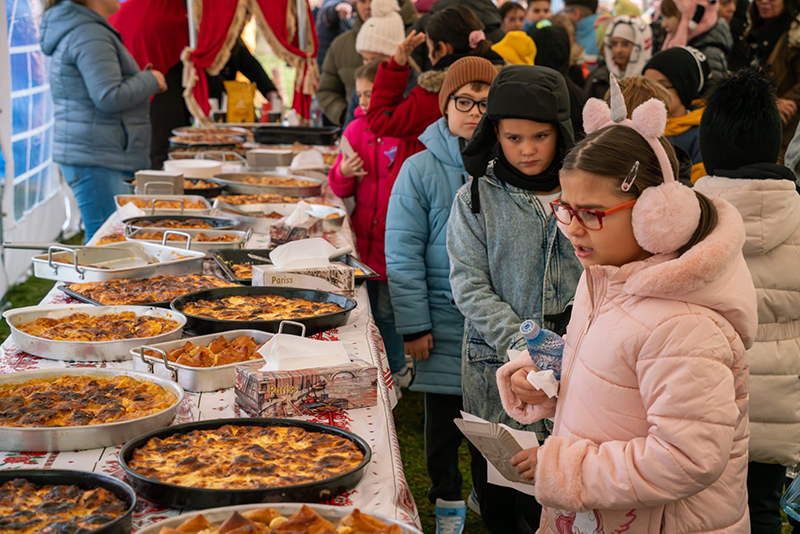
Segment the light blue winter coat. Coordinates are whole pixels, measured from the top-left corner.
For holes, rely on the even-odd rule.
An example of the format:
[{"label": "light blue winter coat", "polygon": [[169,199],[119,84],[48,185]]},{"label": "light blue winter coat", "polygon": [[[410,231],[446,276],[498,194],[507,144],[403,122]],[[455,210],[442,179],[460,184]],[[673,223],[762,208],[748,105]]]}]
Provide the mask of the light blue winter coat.
[{"label": "light blue winter coat", "polygon": [[96,12],[84,6],[66,0],[45,11],[42,22],[40,40],[42,51],[50,57],[50,80],[55,116],[53,158],[57,163],[80,166],[96,166],[131,172],[150,167],[151,129],[149,115],[149,100],[159,89],[157,79],[149,72],[142,72],[132,56],[124,46],[118,33]]},{"label": "light blue winter coat", "polygon": [[[447,246],[451,261],[450,279],[455,300],[466,319],[463,343],[463,365],[462,369],[464,410],[490,421],[520,426],[507,416],[501,405],[496,380],[496,370],[508,360],[507,349],[524,350],[525,344],[518,330],[523,320],[532,319],[549,329],[564,333],[567,317],[565,313],[572,300],[583,269],[569,240],[559,231],[554,217],[534,193],[513,186],[496,179],[491,163],[486,176],[479,178],[480,213],[472,213],[471,187],[467,184],[458,191],[449,219]],[[528,429],[542,432],[543,426],[539,425]],[[560,325],[551,321],[561,314]]]},{"label": "light blue winter coat", "polygon": [[428,127],[418,139],[428,148],[406,160],[395,182],[389,204],[386,224],[385,247],[388,280],[397,329],[401,335],[432,331],[434,347],[429,359],[415,362],[416,375],[411,390],[456,395],[461,395],[461,345],[464,319],[455,305],[449,281],[450,265],[446,244],[448,218],[457,191],[468,179],[460,151],[460,140],[449,132],[446,119],[442,118]]}]

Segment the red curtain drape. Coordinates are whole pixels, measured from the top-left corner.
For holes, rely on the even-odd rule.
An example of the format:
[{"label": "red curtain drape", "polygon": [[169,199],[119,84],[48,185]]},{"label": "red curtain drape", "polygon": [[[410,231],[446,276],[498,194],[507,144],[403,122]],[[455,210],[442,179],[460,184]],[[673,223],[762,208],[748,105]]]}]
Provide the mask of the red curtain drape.
[{"label": "red curtain drape", "polygon": [[[318,84],[319,74],[315,58],[318,45],[313,16],[307,1],[303,2],[306,12],[306,31],[304,36],[298,35],[299,28],[296,13],[296,0],[204,0],[202,7],[202,17],[198,32],[197,47],[183,58],[194,66],[194,80],[189,80],[194,85],[186,96],[189,109],[196,115],[202,113],[204,120],[209,112],[206,71],[214,75],[225,65],[231,49],[243,27],[247,15],[252,13],[256,18],[257,25],[266,38],[276,56],[295,68],[297,73],[292,107],[303,117],[308,117],[311,100]],[[305,39],[307,52],[301,52],[299,38]],[[185,68],[185,72],[192,71]]]}]

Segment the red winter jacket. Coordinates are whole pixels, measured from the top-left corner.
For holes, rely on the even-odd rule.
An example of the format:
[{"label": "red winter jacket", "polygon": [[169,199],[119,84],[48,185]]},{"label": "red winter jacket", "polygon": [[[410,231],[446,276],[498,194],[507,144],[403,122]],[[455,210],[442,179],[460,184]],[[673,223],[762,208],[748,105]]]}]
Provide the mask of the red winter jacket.
[{"label": "red winter jacket", "polygon": [[356,245],[359,256],[367,265],[379,273],[381,282],[386,280],[386,267],[384,247],[385,224],[388,205],[396,175],[395,168],[399,166],[397,156],[399,140],[391,137],[378,137],[370,129],[365,115],[361,108],[356,107],[355,118],[346,128],[344,134],[351,146],[364,162],[365,177],[344,177],[340,172],[341,153],[329,173],[329,184],[334,194],[343,198],[355,195],[356,204],[352,217],[352,224],[356,237]]},{"label": "red winter jacket", "polygon": [[438,100],[438,94],[444,80],[444,71],[428,71],[418,76],[418,85],[412,89],[408,96],[404,96],[410,73],[410,66],[398,66],[393,59],[380,65],[372,91],[370,106],[367,115],[370,128],[375,135],[398,138],[399,142],[397,157],[391,170],[392,183],[406,159],[426,148],[418,139],[425,129],[441,117]]}]

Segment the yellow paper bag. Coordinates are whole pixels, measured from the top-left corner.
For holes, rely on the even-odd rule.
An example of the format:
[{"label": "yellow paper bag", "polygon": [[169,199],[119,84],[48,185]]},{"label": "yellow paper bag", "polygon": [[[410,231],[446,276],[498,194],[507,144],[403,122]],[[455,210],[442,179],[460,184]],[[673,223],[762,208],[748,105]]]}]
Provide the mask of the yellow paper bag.
[{"label": "yellow paper bag", "polygon": [[225,81],[224,84],[227,95],[227,122],[233,123],[242,122],[255,122],[255,110],[254,101],[256,93],[256,85],[252,83],[247,83],[235,81]]}]

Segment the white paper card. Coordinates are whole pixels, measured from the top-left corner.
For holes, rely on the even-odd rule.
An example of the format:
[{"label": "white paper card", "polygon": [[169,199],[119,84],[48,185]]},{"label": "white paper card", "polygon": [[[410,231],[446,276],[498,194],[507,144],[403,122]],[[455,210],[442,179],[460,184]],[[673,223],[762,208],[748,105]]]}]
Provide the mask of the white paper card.
[{"label": "white paper card", "polygon": [[285,371],[321,367],[330,367],[348,364],[350,360],[343,343],[336,341],[320,341],[287,334],[276,334],[257,351],[264,358],[266,365],[260,369],[264,371]]},{"label": "white paper card", "polygon": [[290,170],[302,170],[321,169],[325,167],[324,157],[319,151],[311,149],[299,152],[293,159],[290,165]]},{"label": "white paper card", "polygon": [[133,202],[129,202],[117,209],[121,220],[125,220],[130,218],[139,217],[146,215],[145,211],[139,208],[138,209]]},{"label": "white paper card", "polygon": [[330,265],[329,257],[336,252],[336,248],[323,238],[311,238],[290,242],[279,246],[270,252],[269,256],[275,268],[283,270],[287,269],[308,268],[324,267]]},{"label": "white paper card", "polygon": [[[538,447],[539,443],[535,433],[512,429],[506,425],[502,424],[491,423],[471,414],[462,411],[461,414],[464,421],[484,425],[495,425],[507,431],[515,439],[521,450]],[[484,455],[487,460],[487,466],[488,482],[492,484],[504,487],[508,487],[529,495],[535,496],[535,486],[528,481],[522,482],[517,482],[509,480],[493,465],[491,460]],[[509,467],[515,475],[519,476],[516,472],[516,468],[512,467],[509,462]]]}]

